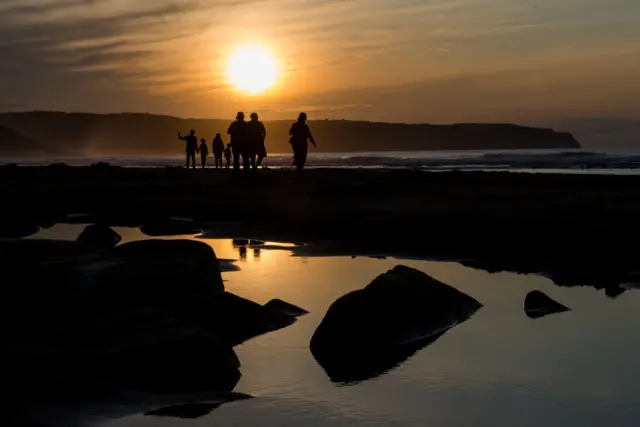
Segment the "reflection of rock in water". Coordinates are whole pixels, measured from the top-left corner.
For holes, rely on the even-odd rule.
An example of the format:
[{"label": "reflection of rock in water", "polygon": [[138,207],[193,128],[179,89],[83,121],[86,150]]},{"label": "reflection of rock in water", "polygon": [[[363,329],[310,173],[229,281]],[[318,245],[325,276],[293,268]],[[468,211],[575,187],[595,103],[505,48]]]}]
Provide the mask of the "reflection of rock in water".
[{"label": "reflection of rock in water", "polygon": [[335,355],[319,352],[312,352],[315,359],[325,371],[332,382],[347,385],[355,384],[387,373],[400,366],[417,352],[427,347],[447,332],[446,330],[410,344],[373,350],[369,353],[358,352]]},{"label": "reflection of rock in water", "polygon": [[524,306],[525,312],[528,317],[535,319],[547,316],[547,315],[570,311],[570,309],[562,304],[559,303],[540,291],[535,290],[526,295]]},{"label": "reflection of rock in water", "polygon": [[188,419],[197,419],[209,414],[214,410],[231,401],[241,400],[251,398],[250,396],[239,394],[230,394],[230,398],[225,401],[215,402],[192,402],[170,406],[146,412],[144,416],[166,417]]},{"label": "reflection of rock in water", "polygon": [[239,254],[239,256],[242,261],[246,261],[248,252],[246,247],[243,246],[238,248]]},{"label": "reflection of rock in water", "polygon": [[259,249],[253,249],[253,257],[255,261],[260,261],[261,257],[261,250]]},{"label": "reflection of rock in water", "polygon": [[163,394],[148,393],[116,385],[112,383],[96,382],[89,378],[75,379],[60,377],[49,377],[32,378],[37,382],[28,383],[22,378],[20,384],[12,383],[3,383],[3,410],[0,414],[0,426],[10,426],[69,427],[108,424],[108,420],[114,420],[143,414],[167,417],[188,418],[196,418],[207,414],[226,403],[251,398],[246,394],[221,391],[211,391],[192,394]]},{"label": "reflection of rock in water", "polygon": [[345,295],[334,302],[311,339],[310,347],[314,356],[333,381],[349,383],[360,381],[379,375],[398,365],[420,349],[433,342],[448,330],[470,318],[482,305],[471,297],[414,269],[398,266],[388,272],[379,276],[365,288]]}]

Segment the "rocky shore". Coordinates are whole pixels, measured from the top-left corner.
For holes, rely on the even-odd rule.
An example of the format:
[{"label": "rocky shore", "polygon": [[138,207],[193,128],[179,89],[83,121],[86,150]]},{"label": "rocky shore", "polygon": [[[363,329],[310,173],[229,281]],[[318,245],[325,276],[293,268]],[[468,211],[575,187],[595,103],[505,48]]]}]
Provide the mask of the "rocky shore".
[{"label": "rocky shore", "polygon": [[467,265],[492,271],[504,270],[548,275],[559,285],[589,285],[607,289],[612,296],[617,294],[619,285],[640,281],[635,256],[627,247],[640,236],[637,220],[640,212],[640,176],[614,176],[511,173],[505,172],[452,172],[430,173],[407,170],[381,171],[355,170],[308,170],[302,178],[287,170],[261,170],[256,173],[234,173],[228,170],[130,169],[99,165],[83,168],[57,165],[37,168],[0,167],[0,196],[5,207],[0,217],[0,234],[6,237],[23,237],[55,223],[90,223],[139,227],[150,236],[205,233],[208,237],[240,238],[307,243],[297,253],[307,255],[367,255],[459,260]]}]

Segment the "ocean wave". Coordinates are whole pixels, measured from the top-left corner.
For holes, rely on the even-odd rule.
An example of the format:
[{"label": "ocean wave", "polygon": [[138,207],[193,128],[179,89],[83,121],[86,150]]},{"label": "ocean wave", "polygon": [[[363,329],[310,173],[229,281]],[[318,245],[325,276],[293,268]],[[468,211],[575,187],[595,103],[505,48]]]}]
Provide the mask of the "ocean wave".
[{"label": "ocean wave", "polygon": [[[309,155],[308,167],[335,168],[400,168],[430,170],[559,170],[629,170],[640,169],[640,153],[614,153],[578,150],[571,151],[563,150],[523,150],[521,151],[472,151],[450,152],[385,152],[363,153],[314,153]],[[55,163],[64,163],[74,166],[88,165],[102,161],[114,165],[126,167],[155,167],[178,166],[184,162],[182,156],[162,157],[144,157],[93,156],[89,157],[24,159],[5,160],[5,163],[17,163],[21,165],[43,165]],[[272,167],[290,167],[292,162],[291,154],[271,154],[265,162]]]}]

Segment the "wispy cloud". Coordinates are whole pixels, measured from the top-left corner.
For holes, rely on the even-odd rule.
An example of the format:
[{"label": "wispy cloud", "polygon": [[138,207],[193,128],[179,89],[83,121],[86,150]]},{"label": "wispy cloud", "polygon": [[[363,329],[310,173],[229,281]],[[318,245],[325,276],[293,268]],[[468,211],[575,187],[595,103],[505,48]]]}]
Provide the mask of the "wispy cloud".
[{"label": "wispy cloud", "polygon": [[[187,115],[225,116],[246,105],[268,102],[270,110],[283,112],[307,105],[310,111],[326,112],[339,111],[356,116],[383,118],[382,114],[393,115],[379,100],[366,100],[373,88],[389,88],[446,81],[499,70],[570,69],[577,63],[595,64],[602,55],[620,59],[618,51],[636,52],[640,31],[635,18],[640,15],[640,3],[635,0],[528,1],[521,0],[136,0],[5,0],[0,3],[0,86],[5,105],[22,105],[34,108],[84,109],[93,111],[138,109]],[[283,74],[278,90],[255,100],[237,95],[226,83],[223,62],[235,45],[252,40],[269,45],[279,59]],[[504,81],[493,89],[507,92],[525,85],[543,95],[547,84],[527,73],[520,75],[524,82]],[[599,90],[618,94],[618,83],[611,78],[624,65],[612,61]],[[392,104],[396,110],[413,106],[400,89]],[[467,106],[486,112],[486,101],[477,100]],[[557,74],[549,73],[547,77],[564,81]],[[595,94],[595,88],[585,87],[585,92]],[[343,99],[346,93],[355,99]]]}]

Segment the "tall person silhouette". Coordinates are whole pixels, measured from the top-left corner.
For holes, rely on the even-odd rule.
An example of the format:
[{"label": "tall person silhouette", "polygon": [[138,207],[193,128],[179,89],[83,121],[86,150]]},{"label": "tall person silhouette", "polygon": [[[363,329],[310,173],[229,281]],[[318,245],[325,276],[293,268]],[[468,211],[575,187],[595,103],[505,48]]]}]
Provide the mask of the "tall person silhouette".
[{"label": "tall person silhouette", "polygon": [[234,168],[236,171],[240,169],[240,158],[242,157],[244,169],[248,170],[250,166],[248,147],[247,122],[244,121],[245,116],[243,112],[238,112],[235,121],[230,125],[227,132],[230,136],[230,142],[232,147]]},{"label": "tall person silhouette", "polygon": [[178,138],[181,140],[186,141],[186,168],[188,168],[191,160],[192,167],[196,169],[195,156],[198,149],[198,141],[195,135],[195,130],[191,129],[189,135],[184,137],[178,131]]},{"label": "tall person silhouette", "polygon": [[290,144],[292,145],[294,156],[294,162],[298,173],[302,173],[307,160],[308,142],[309,141],[316,147],[315,141],[309,127],[306,122],[307,118],[307,114],[303,112],[299,116],[297,121],[292,126],[289,133],[290,135]]},{"label": "tall person silhouette", "polygon": [[[265,145],[266,131],[264,124],[258,120],[258,114],[254,112],[250,115],[251,119],[247,126],[249,143],[248,144],[250,152],[249,154],[252,168],[257,168],[266,156],[266,149]],[[257,161],[255,160],[257,155]]]}]

